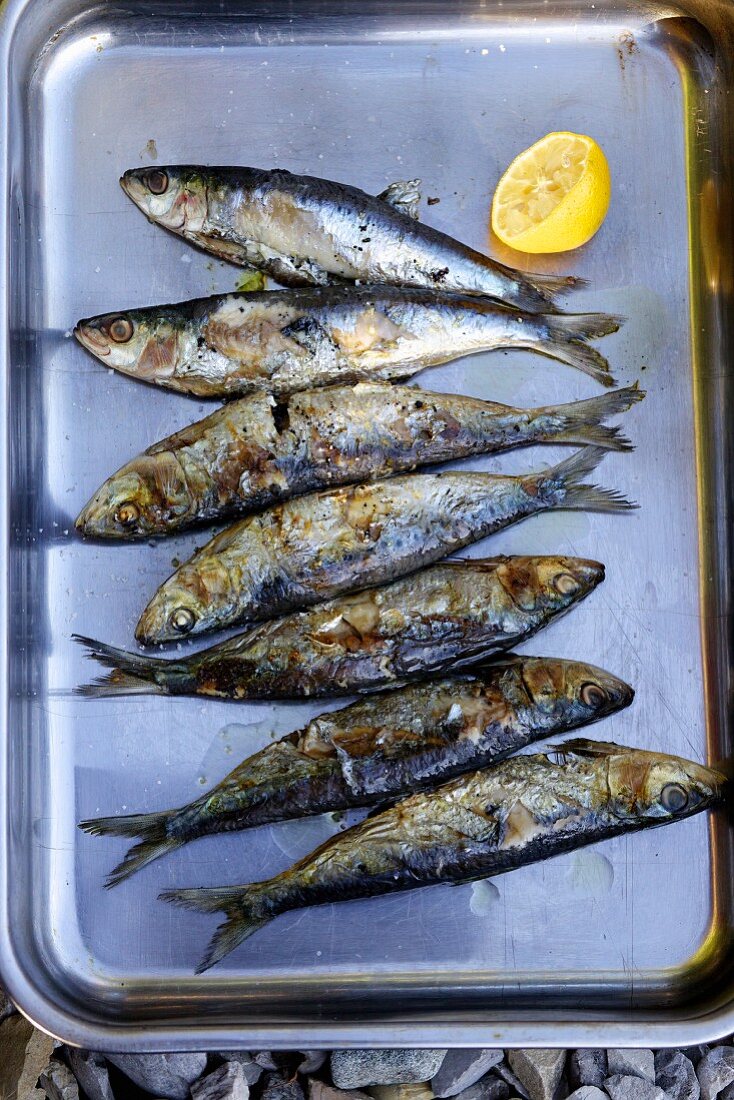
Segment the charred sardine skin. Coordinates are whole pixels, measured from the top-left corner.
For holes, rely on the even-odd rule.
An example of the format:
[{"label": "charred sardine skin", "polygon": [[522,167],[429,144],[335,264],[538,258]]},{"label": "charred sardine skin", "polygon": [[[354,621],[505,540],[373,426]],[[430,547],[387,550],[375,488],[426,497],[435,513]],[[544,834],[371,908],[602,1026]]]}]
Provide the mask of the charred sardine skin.
[{"label": "charred sardine skin", "polygon": [[315,717],[308,725],[246,759],[211,791],[183,808],[163,812],[92,819],[79,826],[93,835],[140,837],[107,880],[112,886],[165,853],[200,836],[378,802],[430,785],[465,771],[497,761],[538,738],[579,727],[631,704],[633,689],[613,675],[586,663],[549,658],[511,657],[487,667],[369,697],[340,710]]},{"label": "charred sardine skin", "polygon": [[234,699],[323,697],[374,691],[397,686],[443,670],[473,664],[525,640],[592,591],[604,578],[604,565],[590,560],[554,555],[445,562],[381,587],[345,596],[265,624],[184,658],[168,660],[127,652],[84,637],[78,639],[111,673],[100,681],[78,688],[80,695],[93,696],[140,694],[190,694]]},{"label": "charred sardine skin", "polygon": [[278,396],[328,385],[405,379],[421,370],[467,355],[498,348],[527,348],[582,370],[607,387],[614,383],[606,360],[589,342],[617,330],[622,320],[609,314],[539,315],[509,309],[483,298],[403,287],[374,286],[231,294],[105,314],[80,320],[73,332],[81,344],[107,367],[155,385],[198,396],[227,398],[265,391]]},{"label": "charred sardine skin", "polygon": [[516,476],[482,473],[412,474],[301,497],[242,520],[215,536],[160,586],[141,615],[134,634],[143,645],[171,641],[232,625],[263,620],[334,597],[342,593],[381,584],[425,566],[533,514],[552,509],[623,512],[635,507],[616,492],[585,483],[583,479],[607,452],[591,446],[543,472]]},{"label": "charred sardine skin", "polygon": [[305,493],[407,471],[429,463],[436,463],[542,442],[588,444],[623,451],[632,446],[617,428],[602,423],[645,396],[636,386],[569,404],[531,409],[517,409],[456,394],[440,394],[377,382],[302,392],[277,399],[268,394],[256,394],[233,402],[153,446],[121,468],[101,486],[79,515],[75,526],[86,537],[126,540],[168,535],[186,527],[266,507]]},{"label": "charred sardine skin", "polygon": [[572,277],[522,273],[501,264],[411,217],[394,206],[355,187],[315,177],[296,175],[286,171],[227,166],[172,165],[137,168],[125,172],[120,181],[125,193],[151,219],[195,245],[231,262],[261,269],[285,286],[323,285],[339,279],[454,290],[494,298],[522,309],[547,310],[555,293],[572,288],[580,281]]},{"label": "charred sardine skin", "polygon": [[274,879],[250,885],[166,891],[161,897],[173,903],[205,912],[223,911],[227,918],[216,934],[198,970],[205,970],[280,913],[299,908],[440,884],[465,882],[498,874],[607,838],[684,818],[713,806],[721,797],[726,779],[718,772],[678,757],[579,739],[561,746],[555,755],[515,756],[483,771],[462,776],[434,790],[412,796],[336,836]]}]

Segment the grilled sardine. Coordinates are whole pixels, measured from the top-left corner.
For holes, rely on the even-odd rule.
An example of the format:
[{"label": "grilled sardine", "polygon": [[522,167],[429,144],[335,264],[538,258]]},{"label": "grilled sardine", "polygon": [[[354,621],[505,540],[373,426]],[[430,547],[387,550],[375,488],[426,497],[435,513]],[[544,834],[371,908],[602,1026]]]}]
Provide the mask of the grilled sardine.
[{"label": "grilled sardine", "polygon": [[607,314],[548,315],[519,312],[485,299],[465,295],[380,285],[375,286],[239,293],[111,313],[80,320],[73,332],[83,346],[109,367],[135,378],[177,391],[205,397],[232,397],[265,390],[278,396],[325,385],[404,379],[424,369],[464,356],[494,349],[529,349],[579,369],[606,386],[614,384],[607,361],[588,341],[616,331],[621,319]]},{"label": "grilled sardine", "polygon": [[160,856],[202,836],[384,801],[503,758],[537,739],[586,725],[631,704],[633,689],[610,673],[581,662],[524,656],[511,658],[466,673],[415,685],[363,699],[343,709],[318,715],[303,727],[247,758],[213,789],[186,806],[170,811],[91,819],[80,823],[80,828],[93,835],[140,838],[106,880],[113,886]]},{"label": "grilled sardine", "polygon": [[267,881],[231,887],[168,890],[160,897],[175,904],[205,912],[223,911],[227,918],[215,935],[198,971],[209,968],[245,939],[280,914],[299,908],[447,883],[460,883],[496,875],[606,838],[686,818],[717,803],[726,779],[716,771],[675,756],[577,739],[560,747],[555,755],[518,756],[425,793],[419,793],[337,835],[284,872]]},{"label": "grilled sardine", "polygon": [[558,556],[532,557],[519,556],[443,563],[385,586],[332,600],[317,607],[270,622],[197,653],[171,660],[131,653],[85,638],[78,638],[98,661],[114,670],[102,680],[78,689],[80,694],[91,696],[142,694],[190,694],[235,699],[335,696],[398,686],[427,674],[474,663],[520,643],[592,591],[604,576],[604,565],[588,560]]}]

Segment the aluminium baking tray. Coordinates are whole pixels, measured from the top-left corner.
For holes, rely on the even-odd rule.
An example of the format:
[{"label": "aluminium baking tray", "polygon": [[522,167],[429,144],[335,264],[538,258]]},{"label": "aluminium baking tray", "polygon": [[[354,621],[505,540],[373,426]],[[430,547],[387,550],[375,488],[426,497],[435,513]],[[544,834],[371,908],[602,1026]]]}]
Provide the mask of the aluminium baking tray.
[{"label": "aluminium baking tray", "polygon": [[[615,184],[609,218],[589,248],[545,265],[589,278],[572,306],[620,311],[628,324],[603,344],[621,383],[640,379],[649,396],[624,419],[638,451],[605,459],[598,478],[639,500],[641,511],[625,518],[571,514],[533,518],[470,552],[565,552],[601,558],[609,578],[580,608],[525,647],[532,652],[589,659],[629,679],[638,690],[634,707],[592,730],[594,735],[714,761],[729,752],[731,456],[733,7],[730,3],[564,2],[553,0],[339,0],[275,2],[8,0],[0,18],[2,465],[2,752],[0,756],[0,972],[24,1013],[65,1041],[111,1050],[400,1045],[681,1045],[734,1031],[732,837],[723,811],[523,869],[487,885],[444,888],[284,915],[203,977],[191,973],[215,922],[155,901],[162,887],[248,880],[279,871],[337,826],[325,818],[199,841],[152,865],[114,892],[100,886],[125,843],[82,836],[74,826],[81,816],[177,806],[217,780],[243,755],[302,723],[324,704],[243,705],[164,698],[79,699],[71,690],[94,672],[70,637],[74,630],[126,646],[146,597],[202,534],[136,546],[81,544],[72,519],[97,484],[128,457],[206,411],[200,403],[138,385],[95,364],[68,336],[77,317],[124,306],[173,300],[233,288],[237,273],[146,222],[117,186],[122,170],[149,161],[274,165],[348,181],[378,193],[393,178],[422,177],[426,220],[481,248],[488,248],[487,217],[493,187],[509,158],[549,129],[591,132],[608,152]],[[569,400],[599,392],[582,374],[517,351],[474,357],[421,376],[422,385],[524,404]],[[524,470],[561,455],[550,448],[473,462],[476,468]]]}]

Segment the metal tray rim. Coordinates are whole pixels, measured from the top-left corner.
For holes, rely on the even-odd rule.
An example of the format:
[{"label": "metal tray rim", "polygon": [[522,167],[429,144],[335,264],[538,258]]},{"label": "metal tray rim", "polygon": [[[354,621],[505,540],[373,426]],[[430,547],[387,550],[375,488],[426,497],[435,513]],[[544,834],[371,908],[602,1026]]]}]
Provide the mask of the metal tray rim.
[{"label": "metal tray rim", "polygon": [[[310,1024],[283,1024],[274,1029],[269,1027],[201,1027],[96,1025],[49,1002],[33,983],[13,945],[8,902],[12,886],[8,871],[12,832],[10,814],[8,752],[8,675],[0,678],[0,920],[0,978],[23,1013],[38,1027],[73,1045],[115,1051],[166,1051],[236,1047],[256,1043],[277,1048],[294,1047],[307,1039],[310,1046],[349,1047],[410,1045],[421,1047],[483,1047],[491,1045],[538,1047],[584,1047],[593,1046],[662,1047],[714,1041],[734,1031],[734,1002],[689,1020],[646,1019],[643,1011],[631,1014],[628,1020],[552,1020],[532,1018],[507,1022],[433,1024],[424,1022],[340,1023],[332,1019]],[[13,36],[23,12],[35,0],[7,0],[0,14],[0,94],[3,104],[3,123],[0,127],[0,307],[0,368],[4,382],[0,412],[0,454],[7,455],[9,404],[8,398],[10,295],[8,223],[12,213],[10,201],[9,74]],[[5,470],[6,494],[0,505],[0,566],[6,577],[0,590],[0,662],[7,671],[9,655],[9,581],[8,558],[9,519],[7,462]]]}]

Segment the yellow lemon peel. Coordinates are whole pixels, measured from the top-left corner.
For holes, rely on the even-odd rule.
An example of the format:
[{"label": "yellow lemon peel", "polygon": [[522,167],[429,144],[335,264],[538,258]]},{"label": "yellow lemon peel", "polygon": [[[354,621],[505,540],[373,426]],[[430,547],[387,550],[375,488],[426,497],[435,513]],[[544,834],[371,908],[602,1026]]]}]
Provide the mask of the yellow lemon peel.
[{"label": "yellow lemon peel", "polygon": [[607,213],[611,192],[611,181],[608,163],[600,146],[590,136],[566,132],[554,132],[547,135],[515,158],[499,181],[493,199],[491,217],[492,229],[502,242],[516,250],[534,254],[563,252],[580,247],[598,231]]}]

